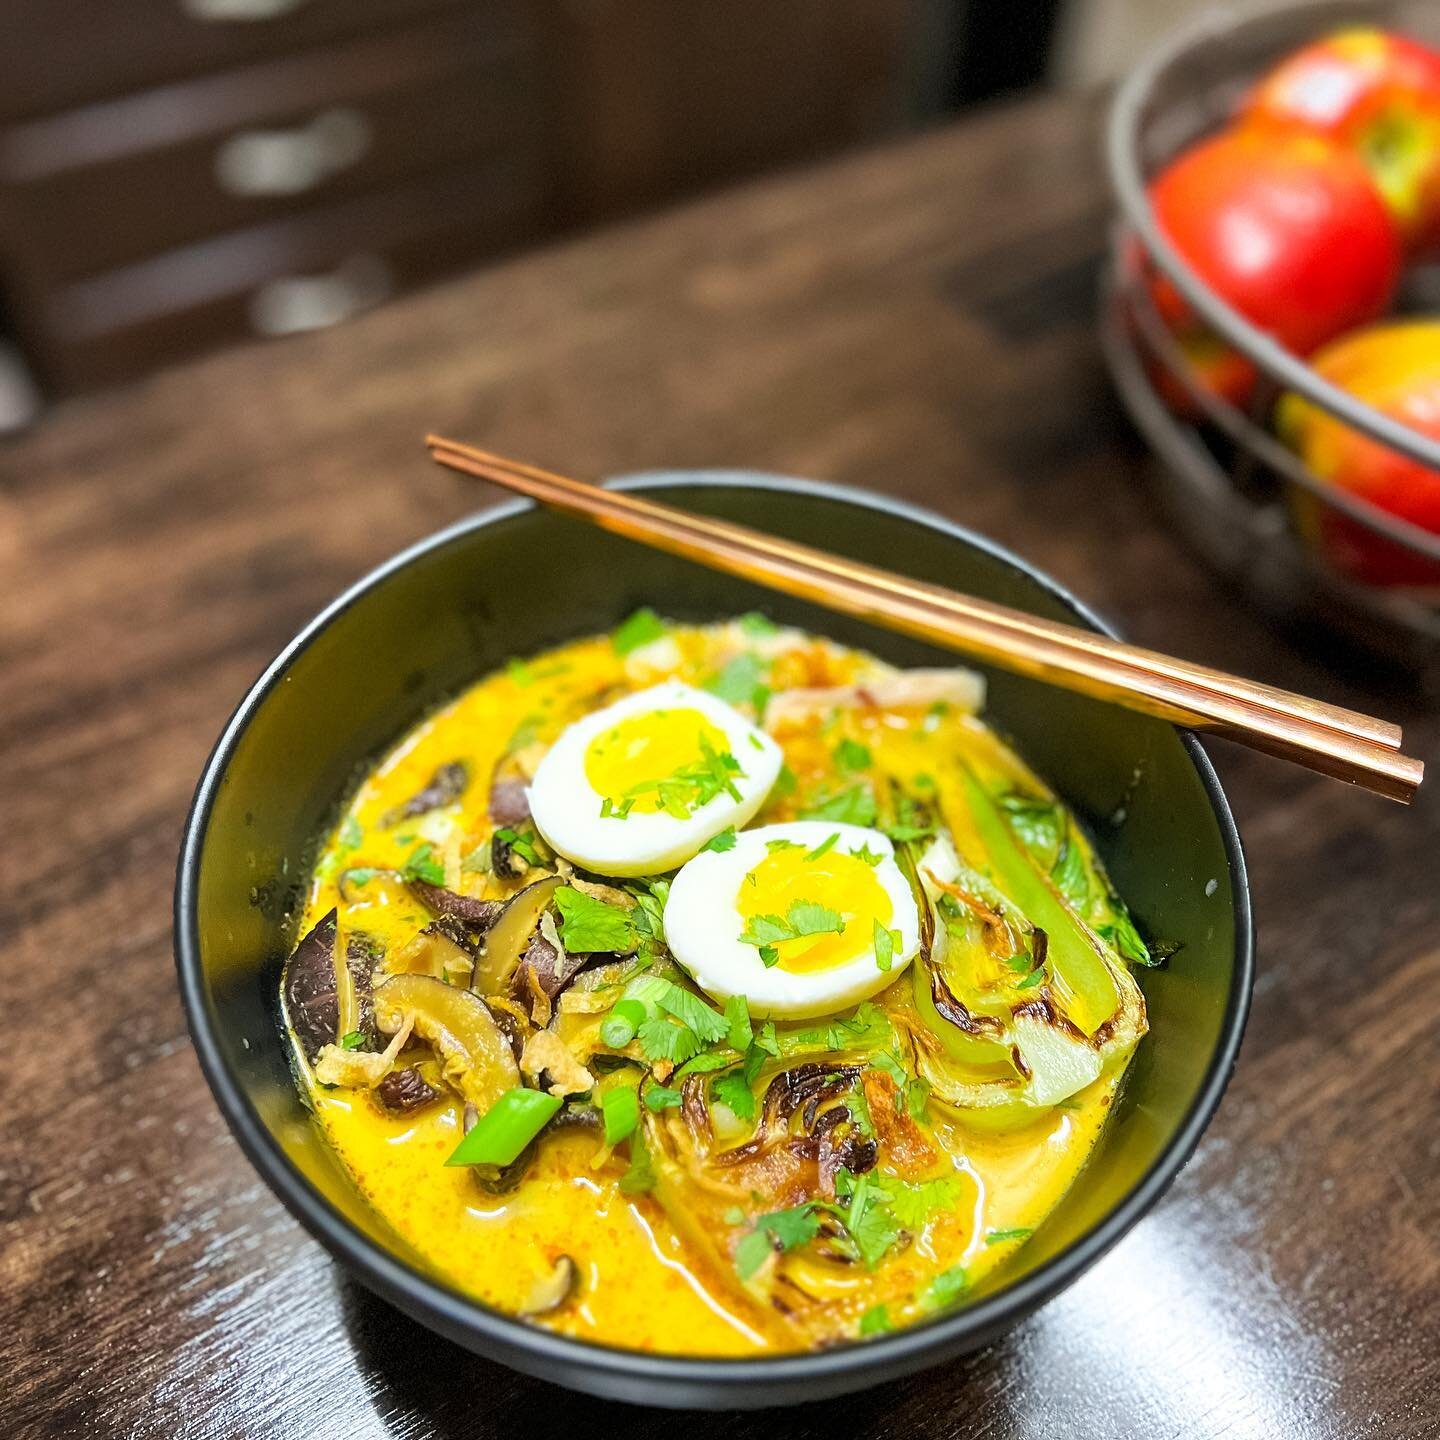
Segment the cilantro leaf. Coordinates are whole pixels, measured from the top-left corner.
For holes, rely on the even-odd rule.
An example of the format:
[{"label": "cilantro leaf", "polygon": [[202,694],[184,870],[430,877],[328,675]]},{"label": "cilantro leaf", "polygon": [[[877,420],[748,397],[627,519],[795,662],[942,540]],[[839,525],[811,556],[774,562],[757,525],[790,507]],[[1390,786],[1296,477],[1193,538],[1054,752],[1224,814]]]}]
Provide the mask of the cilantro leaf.
[{"label": "cilantro leaf", "polygon": [[745,996],[736,994],[729,997],[725,1003],[724,1012],[728,1028],[726,1039],[730,1047],[740,1052],[746,1051],[750,1045],[753,1038],[753,1031]]},{"label": "cilantro leaf", "polygon": [[1057,860],[1064,829],[1064,823],[1057,804],[1016,790],[996,795],[995,800],[1019,841],[1048,869]]},{"label": "cilantro leaf", "polygon": [[666,627],[652,608],[645,607],[636,611],[617,627],[612,634],[612,645],[617,655],[624,656],[666,635]]},{"label": "cilantro leaf", "polygon": [[647,1108],[653,1112],[679,1108],[682,1103],[683,1096],[680,1090],[653,1083],[645,1089],[644,1102]]},{"label": "cilantro leaf", "polygon": [[339,1039],[340,1048],[347,1051],[354,1051],[362,1048],[366,1042],[366,1035],[361,1031],[355,1030],[347,1033]]},{"label": "cilantro leaf", "polygon": [[958,1201],[961,1187],[959,1179],[954,1176],[944,1176],[939,1178],[920,1182],[894,1181],[891,1207],[897,1221],[907,1229],[918,1232],[935,1215],[954,1208]]},{"label": "cilantro leaf", "polygon": [[727,1107],[739,1118],[745,1120],[753,1119],[756,1113],[756,1099],[750,1086],[746,1081],[742,1070],[736,1069],[717,1076],[713,1082],[711,1092],[714,1099]]},{"label": "cilantro leaf", "polygon": [[620,907],[587,894],[570,886],[557,889],[554,900],[562,920],[561,937],[567,951],[578,953],[612,952],[624,954],[634,950],[638,939],[637,930],[628,913]]},{"label": "cilantro leaf", "polygon": [[918,1297],[919,1303],[924,1309],[938,1309],[947,1307],[960,1299],[968,1288],[968,1277],[963,1267],[957,1265],[939,1273],[925,1288]]},{"label": "cilantro leaf", "polygon": [[700,1048],[700,1042],[694,1032],[687,1027],[662,1017],[657,1017],[642,1023],[637,1033],[643,1055],[651,1062],[668,1061],[678,1065],[694,1056]]},{"label": "cilantro leaf", "polygon": [[848,737],[841,740],[833,751],[833,758],[842,769],[853,772],[868,770],[871,765],[873,757],[869,747]]},{"label": "cilantro leaf", "polygon": [[739,617],[738,623],[743,633],[753,638],[765,638],[779,633],[779,627],[768,617],[759,611],[751,611]]},{"label": "cilantro leaf", "polygon": [[445,873],[442,861],[435,855],[433,845],[429,842],[422,842],[411,853],[403,863],[402,874],[406,880],[417,880],[431,885],[444,887],[445,882]]},{"label": "cilantro leaf", "polygon": [[831,850],[839,840],[840,836],[838,831],[832,833],[816,847],[807,852],[804,858],[807,862],[817,860]]},{"label": "cilantro leaf", "polygon": [[763,711],[769,693],[764,681],[769,668],[768,663],[752,652],[743,652],[733,658],[716,674],[707,681],[704,688],[730,704],[753,703],[757,711]]},{"label": "cilantro leaf", "polygon": [[758,955],[763,965],[767,968],[773,968],[780,960],[778,949],[773,945],[763,944],[758,947]]},{"label": "cilantro leaf", "polygon": [[861,1315],[858,1330],[859,1335],[866,1336],[888,1332],[893,1328],[886,1305],[879,1304],[869,1308]]},{"label": "cilantro leaf", "polygon": [[808,1202],[799,1206],[758,1216],[752,1231],[741,1239],[735,1253],[736,1270],[742,1280],[750,1279],[773,1251],[785,1252],[813,1240],[820,1230],[814,1202]]},{"label": "cilantro leaf", "polygon": [[846,919],[838,912],[817,902],[798,900],[792,902],[787,912],[787,919],[796,937],[825,933],[843,934]]},{"label": "cilantro leaf", "polygon": [[860,783],[824,798],[802,812],[801,818],[809,819],[835,821],[873,828],[876,822],[878,814],[874,795],[868,784]]},{"label": "cilantro leaf", "polygon": [[883,972],[888,972],[892,967],[900,942],[899,933],[882,926],[877,918],[873,923],[873,945],[877,968]]},{"label": "cilantro leaf", "polygon": [[702,851],[708,851],[718,853],[723,853],[733,849],[737,842],[737,835],[734,826],[729,826],[714,836],[701,847]]}]

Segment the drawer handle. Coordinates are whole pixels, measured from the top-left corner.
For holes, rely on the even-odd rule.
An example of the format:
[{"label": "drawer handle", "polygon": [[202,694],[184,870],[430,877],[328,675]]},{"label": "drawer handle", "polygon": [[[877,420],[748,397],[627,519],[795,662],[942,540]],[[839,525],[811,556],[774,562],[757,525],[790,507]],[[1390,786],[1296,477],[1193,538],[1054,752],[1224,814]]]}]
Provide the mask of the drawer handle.
[{"label": "drawer handle", "polygon": [[214,166],[217,183],[229,194],[245,197],[292,196],[315,188],[332,176],[357,163],[369,150],[372,130],[363,115],[352,109],[337,108],[322,113],[307,124],[284,130],[246,130],[229,137],[216,152]]},{"label": "drawer handle", "polygon": [[329,274],[282,277],[268,283],[252,294],[248,309],[252,328],[261,335],[276,336],[328,328],[384,301],[393,291],[393,279],[388,266],[379,257],[367,254],[350,257]]},{"label": "drawer handle", "polygon": [[307,0],[180,0],[182,10],[193,18],[207,23],[252,22],[274,19],[299,9]]}]

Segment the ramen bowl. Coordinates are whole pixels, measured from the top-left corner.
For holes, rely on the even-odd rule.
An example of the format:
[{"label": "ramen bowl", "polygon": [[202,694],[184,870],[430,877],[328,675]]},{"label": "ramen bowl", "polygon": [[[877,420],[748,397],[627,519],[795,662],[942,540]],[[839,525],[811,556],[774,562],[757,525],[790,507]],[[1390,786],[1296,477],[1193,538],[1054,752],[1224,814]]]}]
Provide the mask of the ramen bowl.
[{"label": "ramen bowl", "polygon": [[[219,739],[201,777],[184,835],[176,892],[175,933],[179,981],[200,1062],[228,1124],[258,1173],[307,1230],[366,1286],[424,1325],[483,1356],[566,1387],[635,1402],[676,1407],[749,1408],[819,1399],[896,1378],[973,1350],[1010,1329],[1085,1271],[1157,1202],[1191,1153],[1219,1103],[1239,1046],[1252,984],[1252,928],[1243,857],[1232,817],[1210,764],[1194,738],[1162,723],[1000,671],[988,671],[987,719],[1074,809],[1145,933],[1177,948],[1163,967],[1140,974],[1151,1023],[1099,1146],[1077,1182],[1037,1234],[960,1309],[903,1331],[809,1353],[729,1360],[649,1353],[569,1339],[488,1307],[447,1284],[371,1210],[323,1140],[296,1087],[276,1003],[280,968],[293,945],[304,883],[319,840],[365,767],[425,715],[505,660],[608,628],[644,604],[681,621],[707,621],[756,609],[904,666],[954,663],[951,656],[519,503],[485,511],[423,541],[374,570],[302,630],[251,688]],[[640,475],[616,483],[698,512],[764,530],[1051,618],[1103,630],[1102,622],[1054,582],[983,538],[893,499],[801,480],[731,471]]]}]

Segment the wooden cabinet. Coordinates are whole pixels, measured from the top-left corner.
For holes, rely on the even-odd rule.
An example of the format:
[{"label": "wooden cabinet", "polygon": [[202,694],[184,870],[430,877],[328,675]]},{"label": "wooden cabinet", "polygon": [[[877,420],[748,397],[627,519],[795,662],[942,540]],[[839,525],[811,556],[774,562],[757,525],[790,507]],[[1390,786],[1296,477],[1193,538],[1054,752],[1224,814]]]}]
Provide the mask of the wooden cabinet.
[{"label": "wooden cabinet", "polygon": [[332,324],[397,292],[566,226],[632,209],[730,176],[821,152],[890,128],[904,88],[909,0],[225,0],[10,0],[0,61],[0,297],[19,340],[52,393],[109,383],[228,339]]}]

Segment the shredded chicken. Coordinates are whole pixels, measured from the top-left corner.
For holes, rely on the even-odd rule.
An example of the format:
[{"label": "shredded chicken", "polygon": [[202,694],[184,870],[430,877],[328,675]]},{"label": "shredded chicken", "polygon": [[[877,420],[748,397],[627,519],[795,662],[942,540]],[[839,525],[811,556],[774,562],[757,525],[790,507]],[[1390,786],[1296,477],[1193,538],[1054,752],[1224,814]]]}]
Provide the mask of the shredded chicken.
[{"label": "shredded chicken", "polygon": [[959,667],[904,670],[849,686],[781,690],[771,698],[766,711],[766,728],[772,732],[831,713],[834,709],[896,709],[931,706],[942,701],[968,713],[977,713],[983,706],[985,695],[984,678],[977,673]]}]

